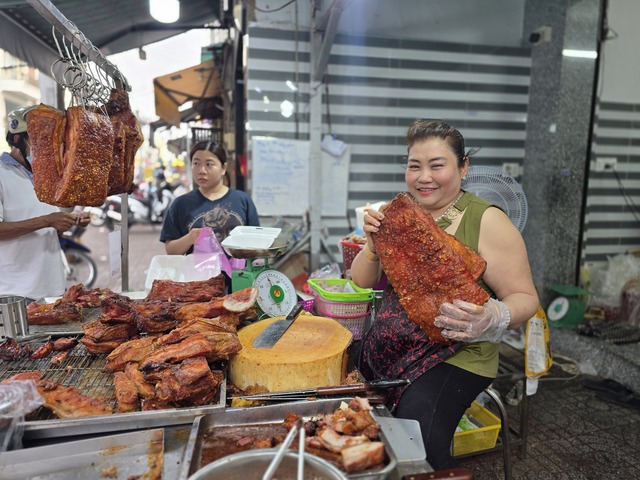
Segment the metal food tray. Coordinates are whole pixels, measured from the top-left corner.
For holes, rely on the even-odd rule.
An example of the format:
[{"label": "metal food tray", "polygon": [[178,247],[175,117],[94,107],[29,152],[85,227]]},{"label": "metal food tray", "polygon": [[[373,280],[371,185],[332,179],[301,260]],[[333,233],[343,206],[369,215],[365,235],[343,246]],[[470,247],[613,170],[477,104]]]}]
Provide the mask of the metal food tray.
[{"label": "metal food tray", "polygon": [[[100,433],[185,424],[191,424],[196,417],[219,410],[224,410],[226,402],[226,367],[222,367],[223,377],[217,402],[210,405],[113,414],[67,419],[58,419],[47,409],[42,407],[27,416],[24,423],[24,436],[28,439],[47,438]],[[43,379],[51,380],[64,386],[75,386],[85,394],[94,397],[99,397],[115,405],[116,401],[113,383],[113,372],[102,372],[106,359],[106,355],[93,355],[88,353],[83,344],[79,343],[70,352],[68,357],[58,366],[51,365],[49,356],[39,360],[23,359],[16,361],[0,361],[0,381],[20,373],[35,371],[41,371]],[[41,339],[36,343],[31,343],[33,350],[45,342]],[[76,324],[76,329],[81,328]]]},{"label": "metal food tray", "polygon": [[[203,466],[201,462],[204,433],[217,427],[224,427],[281,423],[289,413],[294,413],[306,419],[323,414],[330,414],[340,407],[342,402],[349,403],[354,397],[286,403],[258,407],[240,408],[229,408],[222,412],[215,412],[211,414],[196,418],[193,423],[189,440],[185,449],[181,472],[179,479],[186,480]],[[396,455],[382,428],[379,435],[385,446],[389,462],[383,469],[372,471],[365,471],[347,475],[348,479],[359,480],[385,480],[396,467]],[[377,417],[375,409],[371,412],[375,418]]]},{"label": "metal food tray", "polygon": [[173,478],[167,475],[174,469],[175,461],[171,461],[169,450],[174,450],[167,442],[163,429],[155,429],[114,435],[5,452],[0,455],[0,468],[2,478],[10,478],[14,480],[26,480],[36,478],[42,480],[80,480],[114,478],[143,478],[148,479]]}]

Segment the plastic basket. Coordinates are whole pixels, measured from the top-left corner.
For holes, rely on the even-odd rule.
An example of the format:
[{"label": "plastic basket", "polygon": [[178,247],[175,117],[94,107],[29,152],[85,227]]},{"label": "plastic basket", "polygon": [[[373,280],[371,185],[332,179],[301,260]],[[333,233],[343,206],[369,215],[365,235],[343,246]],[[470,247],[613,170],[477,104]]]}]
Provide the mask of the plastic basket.
[{"label": "plastic basket", "polygon": [[371,301],[355,302],[337,302],[324,299],[316,292],[314,292],[315,296],[314,309],[317,315],[331,318],[335,320],[343,326],[351,331],[356,341],[362,338],[367,318],[371,308]]},{"label": "plastic basket", "polygon": [[357,255],[363,248],[364,244],[355,243],[347,239],[342,239],[340,243],[342,248],[343,262],[343,271],[348,271],[351,267],[353,261]]},{"label": "plastic basket", "polygon": [[309,298],[311,299],[302,300],[298,302],[298,303],[302,305],[304,310],[307,312],[312,313],[314,312],[314,308],[315,298]]},{"label": "plastic basket", "polygon": [[458,456],[491,449],[495,447],[501,427],[501,423],[500,419],[487,409],[478,403],[474,401],[466,413],[471,416],[484,426],[477,429],[454,433],[453,446],[453,455]]},{"label": "plastic basket", "polygon": [[[335,278],[337,279],[310,279],[307,281],[312,290],[316,292],[321,299],[337,302],[370,302],[373,297],[373,290],[361,288],[359,287],[349,280]],[[335,292],[324,289],[326,287],[338,287],[341,291],[348,283],[355,293],[347,292]]]}]

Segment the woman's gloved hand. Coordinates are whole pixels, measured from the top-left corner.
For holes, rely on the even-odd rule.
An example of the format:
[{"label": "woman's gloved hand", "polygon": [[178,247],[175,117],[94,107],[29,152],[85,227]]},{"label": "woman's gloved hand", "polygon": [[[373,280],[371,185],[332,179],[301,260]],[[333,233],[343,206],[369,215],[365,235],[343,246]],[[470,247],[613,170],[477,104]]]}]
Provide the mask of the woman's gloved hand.
[{"label": "woman's gloved hand", "polygon": [[477,305],[457,299],[450,303],[443,303],[440,308],[441,315],[437,316],[434,323],[437,327],[443,328],[442,335],[450,339],[467,343],[485,341],[499,343],[511,320],[510,313],[506,305],[502,302],[491,298],[482,306]]}]

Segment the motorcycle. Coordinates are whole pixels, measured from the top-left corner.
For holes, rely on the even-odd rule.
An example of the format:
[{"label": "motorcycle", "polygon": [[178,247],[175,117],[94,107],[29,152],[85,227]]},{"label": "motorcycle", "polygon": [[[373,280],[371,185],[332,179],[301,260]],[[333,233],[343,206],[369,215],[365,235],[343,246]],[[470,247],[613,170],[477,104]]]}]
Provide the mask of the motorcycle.
[{"label": "motorcycle", "polygon": [[91,288],[94,284],[97,278],[97,266],[95,262],[89,255],[91,250],[80,242],[80,238],[86,229],[74,225],[71,229],[59,236],[61,251],[66,278],[66,287],[68,288],[77,284],[82,284],[86,288]]},{"label": "motorcycle", "polygon": [[[161,185],[156,189],[152,189],[146,186],[136,188],[128,198],[128,222],[130,226],[136,224],[161,224],[171,204],[175,198],[174,189],[168,184]],[[95,226],[105,226],[111,231],[115,230],[115,226],[122,221],[121,205],[122,201],[120,195],[113,195],[108,197],[102,207],[88,207],[84,210],[90,214],[90,223]]]}]

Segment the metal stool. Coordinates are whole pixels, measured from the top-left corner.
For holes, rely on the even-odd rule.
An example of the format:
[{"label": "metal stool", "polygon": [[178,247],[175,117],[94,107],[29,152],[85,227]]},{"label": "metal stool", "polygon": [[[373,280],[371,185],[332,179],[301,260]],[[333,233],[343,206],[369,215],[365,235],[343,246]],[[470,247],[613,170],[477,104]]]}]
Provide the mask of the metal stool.
[{"label": "metal stool", "polygon": [[512,466],[509,433],[508,416],[504,405],[498,394],[490,386],[483,391],[493,400],[497,407],[501,422],[501,433],[505,480],[512,480]]}]

